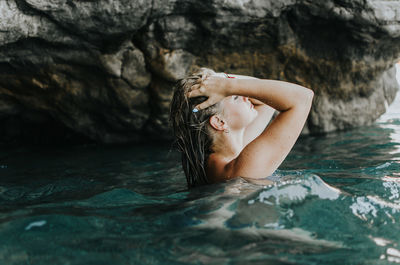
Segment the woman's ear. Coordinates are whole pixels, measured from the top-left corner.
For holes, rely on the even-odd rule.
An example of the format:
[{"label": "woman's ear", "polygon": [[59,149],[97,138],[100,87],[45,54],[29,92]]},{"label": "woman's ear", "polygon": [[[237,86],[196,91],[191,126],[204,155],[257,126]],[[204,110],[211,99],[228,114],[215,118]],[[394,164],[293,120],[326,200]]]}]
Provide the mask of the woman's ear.
[{"label": "woman's ear", "polygon": [[223,131],[228,128],[227,127],[226,123],[220,117],[216,115],[212,115],[209,119],[209,122],[211,126],[215,129],[219,131]]}]

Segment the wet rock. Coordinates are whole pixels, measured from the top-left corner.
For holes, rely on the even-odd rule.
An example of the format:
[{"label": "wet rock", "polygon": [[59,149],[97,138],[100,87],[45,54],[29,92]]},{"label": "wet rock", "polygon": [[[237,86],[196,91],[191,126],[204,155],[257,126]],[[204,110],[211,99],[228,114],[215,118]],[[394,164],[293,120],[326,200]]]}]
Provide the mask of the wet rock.
[{"label": "wet rock", "polygon": [[151,75],[146,69],[146,65],[144,57],[142,52],[138,49],[129,41],[123,44],[117,52],[109,54],[101,54],[100,59],[102,63],[104,68],[107,72],[109,74],[122,79],[129,83],[132,87],[137,88],[145,89],[149,84],[151,80]]},{"label": "wet rock", "polygon": [[24,134],[25,129],[44,128],[36,133],[44,135],[54,127],[56,133],[70,135],[74,133],[95,141],[110,143],[139,141],[150,136],[168,138],[170,134],[168,123],[168,110],[174,82],[197,67],[206,66],[218,71],[291,81],[312,88],[315,93],[315,101],[304,132],[319,133],[369,124],[381,115],[392,101],[398,89],[393,66],[400,56],[400,3],[396,1],[360,0],[297,1],[227,0],[193,1],[174,0],[134,1],[127,0],[101,1],[77,1],[9,0],[0,2],[0,123],[0,139],[10,140]]},{"label": "wet rock", "polygon": [[150,86],[152,93],[150,103],[152,110],[149,121],[146,125],[145,130],[149,132],[155,139],[169,139],[172,134],[169,124],[169,107],[170,101],[173,95],[173,90],[170,88],[173,87],[174,83],[159,77],[153,76],[152,82]]}]

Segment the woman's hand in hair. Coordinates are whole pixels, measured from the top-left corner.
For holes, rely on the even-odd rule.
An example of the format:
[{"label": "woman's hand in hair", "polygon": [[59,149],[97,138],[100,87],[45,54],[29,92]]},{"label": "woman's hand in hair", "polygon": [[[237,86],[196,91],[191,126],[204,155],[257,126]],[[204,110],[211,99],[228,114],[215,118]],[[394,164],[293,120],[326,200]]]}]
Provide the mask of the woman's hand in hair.
[{"label": "woman's hand in hair", "polygon": [[204,96],[208,97],[208,99],[195,107],[198,110],[204,109],[217,103],[225,98],[225,97],[230,96],[229,91],[229,84],[230,80],[225,77],[221,77],[216,75],[213,75],[208,77],[196,84],[192,86],[188,94],[189,98],[195,97]]}]

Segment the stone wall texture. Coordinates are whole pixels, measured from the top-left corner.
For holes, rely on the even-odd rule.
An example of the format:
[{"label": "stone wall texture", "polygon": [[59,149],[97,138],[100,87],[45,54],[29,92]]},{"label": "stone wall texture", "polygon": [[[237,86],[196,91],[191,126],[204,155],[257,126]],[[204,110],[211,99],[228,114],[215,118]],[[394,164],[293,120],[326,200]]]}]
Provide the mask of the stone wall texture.
[{"label": "stone wall texture", "polygon": [[400,1],[350,0],[130,0],[1,0],[0,5],[0,139],[4,141],[44,139],[67,139],[78,136],[104,143],[116,143],[137,142],[149,137],[165,139],[171,136],[168,124],[168,110],[174,82],[195,68],[205,66],[220,72],[242,74],[265,78],[285,80],[306,86],[315,91],[315,101],[303,133],[321,133],[368,124],[376,120],[393,100],[398,89],[393,65],[400,59]]}]

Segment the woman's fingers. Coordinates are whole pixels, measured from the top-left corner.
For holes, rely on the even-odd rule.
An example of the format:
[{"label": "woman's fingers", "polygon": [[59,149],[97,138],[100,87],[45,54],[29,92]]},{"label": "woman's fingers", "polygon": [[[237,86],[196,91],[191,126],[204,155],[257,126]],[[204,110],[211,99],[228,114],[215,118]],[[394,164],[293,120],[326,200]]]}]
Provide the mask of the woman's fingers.
[{"label": "woman's fingers", "polygon": [[204,81],[209,77],[213,75],[209,73],[206,74],[202,75],[201,81],[203,82]]},{"label": "woman's fingers", "polygon": [[[204,96],[206,95],[206,88],[204,86],[200,86],[193,89],[192,89],[188,92],[188,96],[189,98],[193,97]],[[191,87],[193,88],[193,86]]]},{"label": "woman's fingers", "polygon": [[200,88],[201,86],[201,84],[196,84],[192,86],[191,85],[190,91],[193,91]]},{"label": "woman's fingers", "polygon": [[207,100],[203,102],[195,107],[196,110],[198,110],[193,112],[196,112],[200,110],[204,109],[212,105],[210,101],[211,100]]},{"label": "woman's fingers", "polygon": [[203,95],[203,91],[200,89],[196,89],[198,90],[193,90],[188,93],[188,96],[189,98],[202,96]]}]

